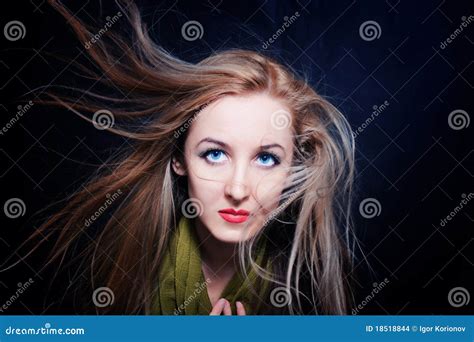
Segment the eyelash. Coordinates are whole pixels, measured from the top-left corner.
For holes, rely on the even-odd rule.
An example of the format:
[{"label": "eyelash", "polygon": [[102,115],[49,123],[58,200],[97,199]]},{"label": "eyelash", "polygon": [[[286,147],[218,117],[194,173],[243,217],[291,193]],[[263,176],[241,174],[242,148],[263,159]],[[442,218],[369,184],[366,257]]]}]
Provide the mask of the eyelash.
[{"label": "eyelash", "polygon": [[[213,166],[219,163],[215,163],[211,162],[207,159],[207,155],[211,152],[217,152],[215,151],[221,152],[225,154],[224,150],[213,148],[209,148],[199,154],[199,157],[203,158],[206,162]],[[265,168],[271,168],[276,166],[280,164],[281,162],[280,158],[275,154],[271,152],[263,152],[258,155],[259,158],[263,155],[267,155],[271,156],[274,160],[274,165]]]}]

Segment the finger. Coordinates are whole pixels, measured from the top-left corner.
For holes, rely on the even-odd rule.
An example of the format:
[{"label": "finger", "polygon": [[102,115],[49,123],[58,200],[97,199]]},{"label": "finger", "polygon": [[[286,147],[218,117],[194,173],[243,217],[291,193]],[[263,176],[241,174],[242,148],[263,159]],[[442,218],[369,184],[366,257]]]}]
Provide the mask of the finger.
[{"label": "finger", "polygon": [[232,311],[231,309],[230,302],[226,300],[225,302],[224,311],[224,315],[232,315]]},{"label": "finger", "polygon": [[215,305],[209,315],[221,315],[223,308],[224,310],[225,302],[226,302],[225,299],[221,298]]},{"label": "finger", "polygon": [[244,305],[239,301],[236,302],[237,311],[237,315],[246,315],[246,313]]}]

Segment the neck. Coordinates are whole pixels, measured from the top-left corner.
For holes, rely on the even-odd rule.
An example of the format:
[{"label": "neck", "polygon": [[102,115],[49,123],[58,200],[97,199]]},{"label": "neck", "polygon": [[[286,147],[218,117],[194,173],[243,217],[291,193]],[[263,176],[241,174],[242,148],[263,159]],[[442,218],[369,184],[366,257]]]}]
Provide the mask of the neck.
[{"label": "neck", "polygon": [[196,231],[200,246],[201,259],[203,264],[209,268],[216,274],[221,274],[234,272],[237,268],[238,259],[237,258],[238,245],[236,244],[223,242],[215,238],[202,223],[196,218],[195,223]]}]

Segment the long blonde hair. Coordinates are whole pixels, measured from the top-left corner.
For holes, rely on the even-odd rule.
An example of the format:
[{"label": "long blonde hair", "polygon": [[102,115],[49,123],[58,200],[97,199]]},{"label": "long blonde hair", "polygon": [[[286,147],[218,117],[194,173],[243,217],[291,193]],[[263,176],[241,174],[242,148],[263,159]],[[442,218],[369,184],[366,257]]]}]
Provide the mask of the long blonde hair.
[{"label": "long blonde hair", "polygon": [[[286,104],[291,110],[295,147],[292,171],[275,212],[269,214],[271,219],[257,235],[245,244],[240,245],[242,268],[248,263],[277,290],[281,288],[288,297],[287,311],[292,314],[343,314],[348,312],[350,299],[348,277],[351,267],[350,206],[354,169],[354,144],[349,124],[337,109],[314,91],[308,83],[272,59],[254,51],[230,50],[216,53],[195,64],[185,62],[170,55],[150,38],[135,5],[129,1],[121,3],[121,12],[133,28],[131,40],[110,30],[86,50],[103,75],[88,68],[81,68],[88,77],[119,89],[126,94],[126,98],[103,95],[83,90],[79,99],[49,91],[44,103],[64,106],[92,123],[83,112],[96,113],[107,108],[116,120],[116,125],[106,127],[108,131],[132,139],[134,149],[126,155],[111,161],[79,191],[69,198],[64,208],[49,218],[31,238],[50,238],[60,228],[50,260],[64,256],[78,238],[91,233],[89,217],[119,190],[122,195],[107,210],[111,213],[100,232],[80,255],[89,271],[92,289],[105,285],[113,290],[115,301],[113,306],[99,310],[103,312],[150,313],[157,287],[156,279],[164,249],[180,217],[179,209],[186,198],[185,181],[172,172],[171,161],[173,157],[181,158],[186,134],[177,139],[174,135],[204,105],[224,96],[264,92]],[[253,262],[252,246],[262,233],[272,237],[272,272],[261,268]],[[82,42],[89,41],[94,32],[57,1],[49,1],[66,19]]]}]

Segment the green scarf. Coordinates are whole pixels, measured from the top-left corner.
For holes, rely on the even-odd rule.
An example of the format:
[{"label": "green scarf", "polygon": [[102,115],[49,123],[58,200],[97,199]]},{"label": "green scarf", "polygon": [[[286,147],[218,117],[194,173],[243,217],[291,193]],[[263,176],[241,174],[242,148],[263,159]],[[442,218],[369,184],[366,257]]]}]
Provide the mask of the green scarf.
[{"label": "green scarf", "polygon": [[[182,217],[179,222],[177,231],[172,234],[169,245],[167,246],[159,272],[159,286],[154,303],[152,314],[167,315],[209,315],[212,307],[207,291],[207,286],[202,269],[198,238],[192,221],[186,217]],[[251,268],[246,279],[238,270],[234,275],[223,291],[220,297],[225,298],[230,302],[233,316],[236,314],[236,301],[240,301],[244,304],[247,315],[257,314],[265,305],[267,301],[268,282],[257,284],[257,276]],[[265,238],[257,250],[256,263],[267,270],[268,263],[265,257]]]}]

